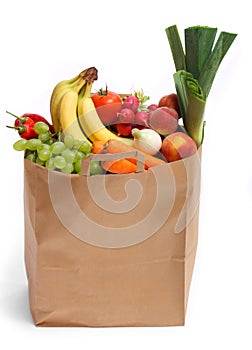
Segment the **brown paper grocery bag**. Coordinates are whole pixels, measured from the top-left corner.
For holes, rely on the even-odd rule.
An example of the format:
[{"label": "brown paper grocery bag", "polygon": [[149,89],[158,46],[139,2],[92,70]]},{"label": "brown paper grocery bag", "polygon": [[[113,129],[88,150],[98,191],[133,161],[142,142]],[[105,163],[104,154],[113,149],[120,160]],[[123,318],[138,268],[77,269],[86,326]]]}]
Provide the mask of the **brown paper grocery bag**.
[{"label": "brown paper grocery bag", "polygon": [[83,175],[69,175],[47,169],[28,160],[24,160],[25,257],[28,280],[30,307],[35,324],[42,326],[87,326],[91,327],[120,326],[167,326],[184,325],[189,289],[192,276],[197,245],[198,229],[198,214],[200,187],[200,159],[201,149],[194,155],[186,159],[151,168],[147,171],[142,170],[140,158],[138,172],[131,174],[109,174],[89,176],[88,171],[89,158],[83,162]]}]

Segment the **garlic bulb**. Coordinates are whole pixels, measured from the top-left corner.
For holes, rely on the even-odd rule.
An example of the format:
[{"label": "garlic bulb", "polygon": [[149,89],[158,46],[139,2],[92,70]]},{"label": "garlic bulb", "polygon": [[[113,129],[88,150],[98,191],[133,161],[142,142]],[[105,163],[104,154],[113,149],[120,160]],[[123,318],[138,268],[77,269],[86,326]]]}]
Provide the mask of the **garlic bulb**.
[{"label": "garlic bulb", "polygon": [[134,146],[138,149],[142,151],[151,155],[155,155],[160,150],[162,145],[162,141],[161,137],[158,132],[152,129],[143,129],[133,128],[131,132],[134,138]]}]

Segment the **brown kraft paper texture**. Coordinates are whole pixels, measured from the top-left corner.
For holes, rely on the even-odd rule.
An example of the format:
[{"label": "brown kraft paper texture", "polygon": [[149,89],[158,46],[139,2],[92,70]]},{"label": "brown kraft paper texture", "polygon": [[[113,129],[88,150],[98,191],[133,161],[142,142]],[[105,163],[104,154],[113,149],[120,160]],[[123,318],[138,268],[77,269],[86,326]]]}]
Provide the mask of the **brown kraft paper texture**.
[{"label": "brown kraft paper texture", "polygon": [[196,154],[183,160],[151,168],[147,171],[124,175],[108,174],[91,176],[85,175],[70,175],[48,170],[40,165],[24,160],[25,258],[28,281],[30,307],[34,323],[40,326],[80,326],[95,327],[118,326],[167,326],[184,325],[188,298],[197,247],[200,187],[201,147]]}]

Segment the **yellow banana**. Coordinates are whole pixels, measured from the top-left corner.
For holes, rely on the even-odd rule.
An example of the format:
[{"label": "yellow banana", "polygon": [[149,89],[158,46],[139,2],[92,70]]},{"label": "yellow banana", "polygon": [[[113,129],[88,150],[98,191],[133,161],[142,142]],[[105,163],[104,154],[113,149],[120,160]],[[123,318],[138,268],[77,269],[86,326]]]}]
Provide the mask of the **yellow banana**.
[{"label": "yellow banana", "polygon": [[110,139],[116,139],[125,142],[129,144],[133,144],[133,141],[129,139],[120,137],[115,134],[105,127],[105,126],[101,121],[94,105],[93,101],[91,97],[92,81],[90,81],[82,88],[79,95],[78,104],[78,116],[79,122],[82,128],[86,135],[92,142],[97,141],[102,141],[106,142]]},{"label": "yellow banana", "polygon": [[61,99],[64,94],[69,90],[70,90],[80,83],[79,82],[83,79],[84,74],[86,73],[87,69],[80,73],[76,76],[68,80],[64,80],[58,83],[54,88],[51,95],[50,102],[50,110],[52,122],[54,126],[55,131],[59,131],[60,126],[59,123],[59,119],[58,110],[59,110],[58,106]]},{"label": "yellow banana", "polygon": [[59,124],[62,134],[67,135],[65,134],[70,134],[77,140],[90,142],[87,139],[79,124],[77,116],[78,93],[82,87],[86,84],[86,80],[82,79],[71,88],[66,89],[65,93],[62,95],[60,100],[58,104],[57,113],[59,117]]},{"label": "yellow banana", "polygon": [[54,100],[56,96],[62,88],[66,88],[68,85],[74,83],[79,77],[79,73],[78,75],[68,80],[64,80],[59,82],[54,88],[51,95],[50,102],[50,111],[54,101]]}]

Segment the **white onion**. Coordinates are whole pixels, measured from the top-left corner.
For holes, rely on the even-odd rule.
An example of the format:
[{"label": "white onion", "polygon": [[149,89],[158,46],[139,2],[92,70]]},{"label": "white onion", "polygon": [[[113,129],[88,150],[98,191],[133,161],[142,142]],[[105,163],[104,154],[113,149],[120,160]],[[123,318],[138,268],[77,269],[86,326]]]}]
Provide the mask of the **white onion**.
[{"label": "white onion", "polygon": [[159,134],[159,133],[152,129],[143,129],[133,128],[131,132],[134,138],[134,146],[138,149],[151,155],[155,155],[161,148],[162,144],[162,140],[160,135]]}]

